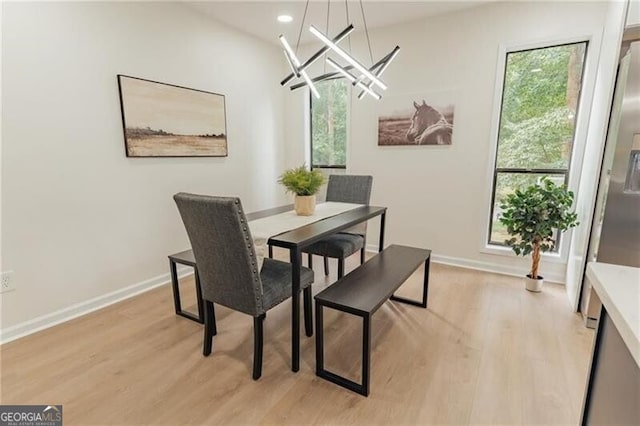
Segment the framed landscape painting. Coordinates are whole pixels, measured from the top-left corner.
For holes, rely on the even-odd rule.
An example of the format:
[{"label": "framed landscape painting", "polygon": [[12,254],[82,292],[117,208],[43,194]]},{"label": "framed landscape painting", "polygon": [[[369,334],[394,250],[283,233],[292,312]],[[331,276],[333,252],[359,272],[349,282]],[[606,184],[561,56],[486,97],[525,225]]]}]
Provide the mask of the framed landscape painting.
[{"label": "framed landscape painting", "polygon": [[406,95],[386,98],[380,106],[378,121],[378,145],[383,146],[412,145],[451,145],[454,125],[454,106],[455,92],[438,92],[437,93]]},{"label": "framed landscape painting", "polygon": [[225,99],[223,95],[118,74],[118,80],[126,153],[127,157],[227,157],[227,139],[226,130]]}]

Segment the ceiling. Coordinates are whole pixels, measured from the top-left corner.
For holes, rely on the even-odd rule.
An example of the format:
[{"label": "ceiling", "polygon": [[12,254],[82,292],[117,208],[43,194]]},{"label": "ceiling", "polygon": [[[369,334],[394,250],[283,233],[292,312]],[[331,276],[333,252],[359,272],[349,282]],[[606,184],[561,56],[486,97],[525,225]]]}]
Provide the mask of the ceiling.
[{"label": "ceiling", "polygon": [[[195,1],[186,2],[189,6],[217,20],[269,42],[278,44],[278,35],[284,34],[291,43],[296,43],[304,14],[306,4],[306,0],[274,1],[269,0],[258,1],[226,0],[228,1]],[[368,29],[382,27],[467,8],[491,1],[491,0],[459,1],[433,1],[429,0],[415,1],[389,1],[363,0],[362,4]],[[330,6],[329,35],[334,35],[347,26],[345,0],[310,0],[300,43],[302,44],[316,40],[307,28],[312,24],[325,33],[327,26],[327,7]],[[349,20],[354,26],[356,32],[364,30],[361,8],[358,0],[347,0]],[[289,23],[279,23],[276,17],[281,14],[287,14],[293,17],[293,21]]]}]

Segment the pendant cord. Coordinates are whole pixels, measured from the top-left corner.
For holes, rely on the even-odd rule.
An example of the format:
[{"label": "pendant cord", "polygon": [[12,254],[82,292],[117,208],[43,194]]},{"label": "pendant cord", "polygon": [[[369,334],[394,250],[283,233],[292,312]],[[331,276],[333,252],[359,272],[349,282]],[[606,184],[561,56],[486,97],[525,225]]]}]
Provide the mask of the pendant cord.
[{"label": "pendant cord", "polygon": [[370,40],[367,25],[366,18],[364,13],[363,2],[364,1],[360,0],[361,14],[362,12],[363,21],[365,29],[367,40],[369,52],[370,53],[371,63],[373,63],[373,57],[372,53]]},{"label": "pendant cord", "polygon": [[[331,0],[327,0],[327,10],[326,23],[325,34],[329,35],[329,24],[330,10],[330,6]],[[326,60],[323,64],[323,73],[326,73]]]},{"label": "pendant cord", "polygon": [[[346,21],[346,23],[347,27],[350,23],[349,13],[348,6],[348,0],[345,0]],[[352,53],[351,48],[351,38],[349,34],[348,39],[349,52],[350,54]]]},{"label": "pendant cord", "polygon": [[330,8],[330,4],[331,0],[328,0],[327,3],[327,8],[326,23],[325,32],[328,36],[329,32],[329,24]]},{"label": "pendant cord", "polygon": [[304,23],[305,21],[309,3],[309,0],[307,0],[306,3],[304,12],[303,16],[303,20],[302,20],[298,37],[296,45],[296,51],[295,49],[296,55],[298,52],[298,48],[300,43],[301,37],[302,32],[304,27]]}]

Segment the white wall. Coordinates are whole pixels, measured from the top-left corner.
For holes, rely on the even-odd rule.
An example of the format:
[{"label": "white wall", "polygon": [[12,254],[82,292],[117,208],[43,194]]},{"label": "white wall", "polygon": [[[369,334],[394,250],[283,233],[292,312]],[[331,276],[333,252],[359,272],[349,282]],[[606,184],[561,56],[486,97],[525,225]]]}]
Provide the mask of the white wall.
[{"label": "white wall", "polygon": [[[2,295],[2,330],[141,282],[163,282],[169,269],[166,255],[188,247],[188,240],[171,195],[180,191],[241,196],[247,211],[279,205],[285,201],[282,190],[274,184],[284,165],[283,122],[283,92],[278,83],[284,70],[280,49],[199,15],[180,3],[2,3],[2,271],[14,270],[17,290]],[[125,74],[225,94],[229,158],[125,158],[116,74]]]},{"label": "white wall", "polygon": [[[372,203],[389,207],[386,236],[388,243],[412,244],[433,249],[434,259],[479,268],[521,274],[527,271],[531,260],[507,255],[488,254],[481,251],[486,230],[491,187],[490,166],[492,160],[491,151],[495,143],[492,133],[495,88],[499,49],[501,45],[519,45],[543,41],[558,42],[568,38],[583,37],[591,39],[588,67],[592,75],[595,68],[606,7],[604,2],[513,2],[491,4],[369,32],[375,57],[380,58],[397,44],[402,48],[383,76],[389,87],[384,96],[427,93],[455,90],[455,120],[453,145],[448,147],[421,146],[377,147],[377,118],[379,103],[367,97],[364,101],[352,100],[351,130],[347,170],[352,173],[372,174],[374,178]],[[543,261],[542,274],[555,280],[564,281],[565,261],[557,260]],[[303,140],[299,133],[288,132],[290,158],[301,155]],[[362,36],[352,39],[353,55],[368,60],[369,56]],[[302,94],[287,96],[288,104],[299,105]],[[376,241],[377,229],[372,225],[370,242]]]},{"label": "white wall", "polygon": [[627,16],[626,23],[627,26],[631,26],[640,25],[640,0],[630,0],[629,3]]}]

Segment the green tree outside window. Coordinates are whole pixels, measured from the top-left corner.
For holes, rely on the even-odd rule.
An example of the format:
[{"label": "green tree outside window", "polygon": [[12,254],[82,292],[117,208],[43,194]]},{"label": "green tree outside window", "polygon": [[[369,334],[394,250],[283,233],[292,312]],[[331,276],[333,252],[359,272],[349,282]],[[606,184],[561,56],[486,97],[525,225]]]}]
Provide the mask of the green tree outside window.
[{"label": "green tree outside window", "polygon": [[324,81],[316,85],[321,98],[311,97],[311,136],[312,158],[312,167],[325,166],[346,166],[347,118],[348,86],[344,79]]},{"label": "green tree outside window", "polygon": [[554,46],[507,53],[502,99],[494,180],[494,198],[493,213],[491,217],[489,243],[501,245],[508,236],[506,229],[498,219],[501,215],[500,202],[509,194],[547,177],[558,183],[566,183],[570,166],[575,130],[575,123],[581,86],[587,42]]}]

